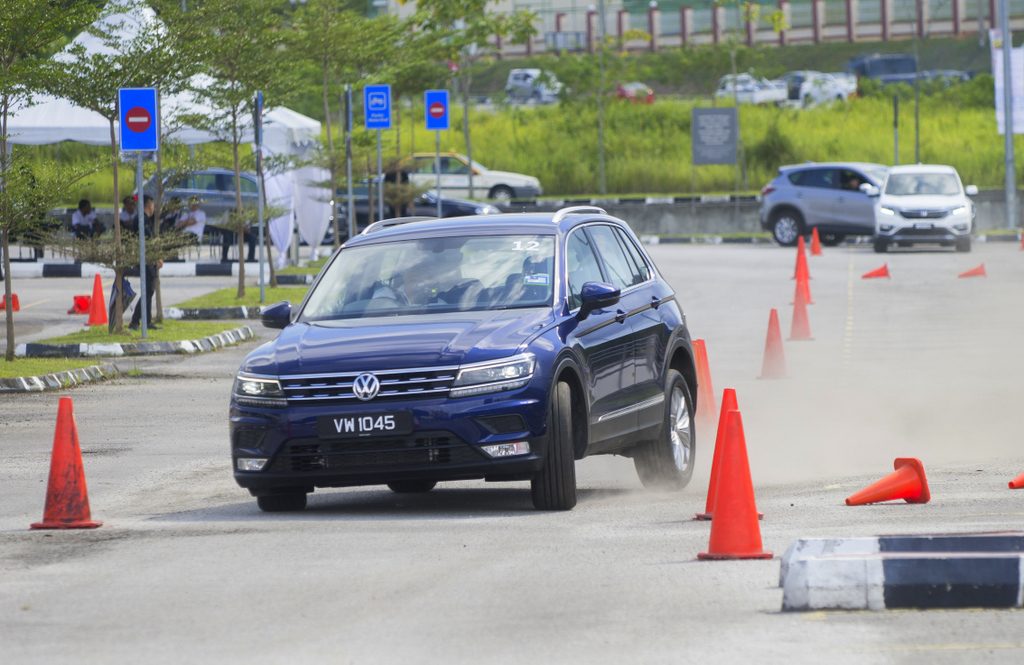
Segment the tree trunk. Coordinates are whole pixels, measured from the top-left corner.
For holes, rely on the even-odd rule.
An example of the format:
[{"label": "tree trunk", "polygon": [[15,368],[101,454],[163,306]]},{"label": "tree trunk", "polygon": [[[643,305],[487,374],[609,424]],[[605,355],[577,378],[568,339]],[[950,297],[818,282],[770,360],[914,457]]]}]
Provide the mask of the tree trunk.
[{"label": "tree trunk", "polygon": [[240,177],[239,139],[237,108],[232,113],[232,142],[235,183],[236,212],[238,223],[236,227],[238,250],[238,262],[239,268],[237,298],[242,299],[245,295],[245,264],[244,260],[245,226],[242,222],[243,216]]},{"label": "tree trunk", "polygon": [[328,65],[325,60],[322,64],[322,97],[327,138],[328,163],[330,174],[330,195],[329,200],[333,201],[331,214],[334,240],[333,246],[336,250],[340,245],[340,226],[337,211],[336,197],[338,189],[337,184],[337,162],[335,155],[328,95]]},{"label": "tree trunk", "polygon": [[[5,355],[6,361],[13,361],[15,348],[15,332],[13,316],[12,287],[12,279],[9,255],[9,231],[5,229],[0,232],[0,245],[2,245],[2,257],[4,277],[5,310],[6,318],[6,336],[7,344]],[[2,157],[6,161],[6,154]]]},{"label": "tree trunk", "polygon": [[120,295],[115,304],[109,330],[114,334],[122,334],[124,330],[123,321],[124,306],[122,285],[123,275],[120,258],[121,244],[121,229],[119,213],[120,211],[118,157],[118,150],[117,139],[114,127],[114,120],[110,118],[109,123],[112,155],[114,214],[113,224],[114,256],[115,284]]},{"label": "tree trunk", "polygon": [[468,198],[474,199],[474,172],[472,157],[472,150],[469,123],[469,98],[470,76],[467,70],[469,64],[464,62],[464,66],[460,68],[460,79],[462,83],[463,119],[463,126],[464,140],[466,148],[466,155],[469,161],[468,192]]},{"label": "tree trunk", "polygon": [[[160,219],[162,214],[163,198],[162,167],[161,152],[156,151],[156,172],[154,178],[155,185],[154,198],[154,221],[153,234],[155,238],[160,235]],[[155,323],[162,323],[162,296],[159,269],[154,272],[155,277],[154,282],[154,290],[155,296],[154,306],[155,312],[150,313],[151,320]],[[158,260],[154,264],[159,265]]]}]

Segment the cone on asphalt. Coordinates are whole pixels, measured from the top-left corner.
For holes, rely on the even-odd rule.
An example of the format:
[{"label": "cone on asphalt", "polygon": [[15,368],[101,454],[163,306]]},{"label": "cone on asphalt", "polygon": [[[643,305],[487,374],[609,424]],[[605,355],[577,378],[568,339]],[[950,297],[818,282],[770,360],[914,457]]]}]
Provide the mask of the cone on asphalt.
[{"label": "cone on asphalt", "polygon": [[698,388],[697,420],[705,424],[710,424],[714,419],[716,407],[715,400],[715,395],[713,387],[706,344],[704,339],[695,339],[692,344],[695,358]]},{"label": "cone on asphalt", "polygon": [[812,229],[811,250],[811,256],[822,256],[822,249],[819,235],[817,227]]},{"label": "cone on asphalt", "polygon": [[93,289],[87,325],[92,326],[107,325],[108,321],[106,302],[104,298],[103,289],[100,274],[96,273],[94,279]]},{"label": "cone on asphalt", "polygon": [[794,278],[800,280],[802,276],[803,278],[810,279],[809,268],[807,262],[805,241],[802,235],[798,237],[796,265],[795,263]]},{"label": "cone on asphalt", "polygon": [[1009,482],[1008,485],[1010,489],[1024,489],[1024,473],[1022,473]]},{"label": "cone on asphalt", "polygon": [[784,378],[786,374],[785,357],[777,308],[772,308],[770,313],[761,374],[759,378],[764,379],[773,379]]},{"label": "cone on asphalt", "polygon": [[862,275],[862,279],[887,278],[891,278],[887,262],[883,266],[867,272]]},{"label": "cone on asphalt", "polygon": [[809,287],[809,281],[807,277],[803,276],[797,280],[795,288],[794,299],[790,304],[795,304],[796,298],[796,291],[802,292],[806,304],[810,305],[814,304]]},{"label": "cone on asphalt", "polygon": [[739,410],[731,410],[725,416],[726,426],[714,508],[714,514],[708,551],[698,554],[700,560],[746,559],[771,559],[773,554],[763,549],[741,417]]},{"label": "cone on asphalt", "polygon": [[851,506],[856,506],[887,501],[903,499],[908,503],[927,503],[930,499],[930,493],[924,468],[922,462],[915,458],[897,458],[894,462],[894,472],[845,499],[846,505]]},{"label": "cone on asphalt", "polygon": [[987,275],[984,263],[983,263],[978,266],[961,273],[957,276],[960,278],[983,277],[986,277]]},{"label": "cone on asphalt", "polygon": [[791,324],[791,330],[789,340],[794,341],[804,341],[813,340],[811,333],[807,311],[807,304],[803,292],[797,289],[795,299]]},{"label": "cone on asphalt", "polygon": [[102,523],[91,519],[87,490],[76,424],[74,418],[71,397],[60,397],[43,520],[31,525],[31,529],[70,529],[99,527]]},{"label": "cone on asphalt", "polygon": [[726,417],[730,411],[738,411],[738,405],[735,390],[727,387],[723,392],[721,404],[721,410],[716,437],[709,485],[704,513],[697,513],[693,519],[702,521],[711,520],[713,514],[722,454],[724,446],[724,438],[727,421]]},{"label": "cone on asphalt", "polygon": [[[20,303],[18,295],[16,293],[12,293],[11,298],[11,308],[13,312],[20,312]],[[6,296],[1,294],[0,295],[0,309],[6,309]]]}]

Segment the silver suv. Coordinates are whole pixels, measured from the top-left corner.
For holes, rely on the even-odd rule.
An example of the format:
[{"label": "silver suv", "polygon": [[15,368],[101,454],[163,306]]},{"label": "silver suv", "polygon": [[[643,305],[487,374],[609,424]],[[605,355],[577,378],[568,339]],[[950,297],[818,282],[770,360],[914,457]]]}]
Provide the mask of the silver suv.
[{"label": "silver suv", "polygon": [[979,189],[972,185],[964,187],[956,170],[952,166],[919,164],[892,167],[877,200],[877,228],[873,242],[875,252],[886,252],[891,245],[906,247],[922,243],[954,246],[958,252],[969,252],[971,248],[971,233],[976,209],[969,196],[977,195]]},{"label": "silver suv", "polygon": [[875,199],[864,192],[860,185],[868,184],[878,188],[885,179],[888,167],[878,164],[850,162],[846,163],[811,163],[779,167],[779,175],[761,190],[760,220],[762,228],[771,232],[776,242],[784,246],[794,246],[799,236],[809,234],[813,228],[817,228],[822,241],[825,245],[835,245],[849,235],[875,235]]},{"label": "silver suv", "polygon": [[[199,197],[201,206],[207,216],[207,224],[214,225],[222,223],[225,216],[235,208],[235,191],[234,172],[229,169],[215,167],[192,172],[184,175],[170,174],[165,178],[163,198],[165,203],[176,197],[185,205],[191,197]],[[244,207],[256,207],[258,198],[258,187],[255,173],[241,172],[242,203]],[[145,186],[146,193],[153,195],[155,191],[155,183],[152,177]]]}]

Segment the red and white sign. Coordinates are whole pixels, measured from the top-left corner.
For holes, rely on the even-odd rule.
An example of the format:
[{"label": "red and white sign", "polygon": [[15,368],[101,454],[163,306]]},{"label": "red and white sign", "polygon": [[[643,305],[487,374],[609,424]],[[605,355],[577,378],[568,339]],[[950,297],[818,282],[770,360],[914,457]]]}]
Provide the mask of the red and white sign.
[{"label": "red and white sign", "polygon": [[152,118],[148,110],[142,107],[137,106],[128,110],[125,116],[125,124],[130,131],[140,133],[148,130],[152,122]]},{"label": "red and white sign", "polygon": [[430,116],[436,119],[441,119],[445,114],[446,110],[445,103],[434,101],[429,107],[429,112]]}]

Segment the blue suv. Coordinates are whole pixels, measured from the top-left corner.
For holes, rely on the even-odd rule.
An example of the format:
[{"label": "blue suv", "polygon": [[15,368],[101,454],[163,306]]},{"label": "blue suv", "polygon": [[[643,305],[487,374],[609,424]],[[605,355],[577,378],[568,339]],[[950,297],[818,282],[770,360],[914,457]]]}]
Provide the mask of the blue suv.
[{"label": "blue suv", "polygon": [[630,456],[644,486],[679,490],[692,478],[695,451],[694,410],[697,389],[689,332],[672,288],[665,282],[627,224],[598,208],[577,207],[544,214],[502,214],[438,220],[418,218],[380,221],[344,245],[325,266],[300,306],[278,303],[263,310],[263,325],[283,329],[277,338],[252,351],[241,365],[230,399],[230,432],[234,478],[254,495],[263,511],[302,510],[314,488],[383,484],[400,493],[428,492],[440,481],[482,478],[489,481],[529,480],[536,509],[571,510],[577,499],[575,460],[598,453]]}]

